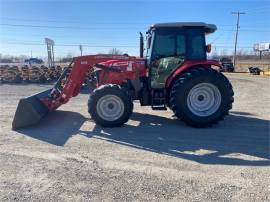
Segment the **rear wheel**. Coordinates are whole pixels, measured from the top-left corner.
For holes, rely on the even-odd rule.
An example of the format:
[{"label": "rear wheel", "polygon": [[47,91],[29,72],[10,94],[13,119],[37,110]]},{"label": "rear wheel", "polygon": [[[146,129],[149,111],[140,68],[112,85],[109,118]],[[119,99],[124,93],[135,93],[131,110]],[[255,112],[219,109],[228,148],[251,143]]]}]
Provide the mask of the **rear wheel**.
[{"label": "rear wheel", "polygon": [[94,90],[91,94],[89,98],[88,105],[88,110],[93,120],[98,124],[105,127],[115,127],[120,126],[127,122],[133,110],[133,104],[132,99],[128,92],[118,85],[109,84],[100,87]]},{"label": "rear wheel", "polygon": [[170,103],[171,107],[175,114],[179,118],[189,125],[197,127],[208,127],[222,119],[228,114],[228,112],[232,107],[233,98],[234,92],[233,94],[232,86],[227,78],[223,74],[216,71],[210,68],[197,68],[191,69],[186,72],[177,79],[174,84],[171,91],[170,98]]}]

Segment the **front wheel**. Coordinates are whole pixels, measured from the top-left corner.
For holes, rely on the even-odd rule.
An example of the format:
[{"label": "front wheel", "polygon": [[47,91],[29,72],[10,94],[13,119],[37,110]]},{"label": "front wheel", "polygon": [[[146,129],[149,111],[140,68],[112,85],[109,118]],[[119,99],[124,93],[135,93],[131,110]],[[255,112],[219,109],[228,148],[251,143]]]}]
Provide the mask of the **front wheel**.
[{"label": "front wheel", "polygon": [[233,97],[234,93],[233,92],[232,86],[227,78],[223,74],[216,71],[210,68],[198,67],[199,68],[194,68],[187,71],[176,80],[171,90],[170,97],[170,103],[171,107],[175,114],[179,118],[189,125],[196,127],[208,127],[217,122],[223,119],[224,117],[232,107]]},{"label": "front wheel", "polygon": [[109,84],[107,85],[101,86],[93,91],[90,95],[88,103],[88,110],[93,120],[98,124],[105,127],[117,127],[122,125],[127,122],[132,113],[133,109],[133,104],[132,99],[128,92],[124,89],[118,85]]}]

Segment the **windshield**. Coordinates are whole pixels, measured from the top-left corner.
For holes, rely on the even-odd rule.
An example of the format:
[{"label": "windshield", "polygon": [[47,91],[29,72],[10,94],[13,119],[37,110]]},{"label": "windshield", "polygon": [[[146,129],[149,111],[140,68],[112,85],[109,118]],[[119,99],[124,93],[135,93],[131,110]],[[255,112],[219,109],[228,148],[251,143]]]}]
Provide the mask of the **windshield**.
[{"label": "windshield", "polygon": [[152,55],[153,59],[159,59],[169,57],[183,57],[185,56],[185,52],[186,46],[184,33],[181,33],[183,32],[176,30],[174,31],[166,29],[164,30],[160,30],[156,33],[155,42],[153,46],[153,48]]}]

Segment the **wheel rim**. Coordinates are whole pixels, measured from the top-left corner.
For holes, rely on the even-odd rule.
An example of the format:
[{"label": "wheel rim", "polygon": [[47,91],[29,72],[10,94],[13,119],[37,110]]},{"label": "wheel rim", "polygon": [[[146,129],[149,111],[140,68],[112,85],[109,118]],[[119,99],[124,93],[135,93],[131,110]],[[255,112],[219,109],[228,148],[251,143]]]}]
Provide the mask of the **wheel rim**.
[{"label": "wheel rim", "polygon": [[112,95],[105,95],[98,100],[97,105],[97,114],[103,119],[107,121],[114,121],[118,119],[123,115],[124,111],[124,104],[122,100],[118,96]]},{"label": "wheel rim", "polygon": [[190,91],[187,98],[187,104],[190,111],[194,114],[198,116],[209,116],[215,113],[219,108],[221,104],[221,94],[218,88],[212,84],[208,83],[202,83],[195,85]]}]

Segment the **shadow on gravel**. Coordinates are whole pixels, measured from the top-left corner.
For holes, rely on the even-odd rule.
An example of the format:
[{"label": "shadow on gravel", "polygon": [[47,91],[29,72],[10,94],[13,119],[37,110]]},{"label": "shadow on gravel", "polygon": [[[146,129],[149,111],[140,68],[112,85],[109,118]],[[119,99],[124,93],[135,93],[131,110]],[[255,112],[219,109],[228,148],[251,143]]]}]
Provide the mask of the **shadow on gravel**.
[{"label": "shadow on gravel", "polygon": [[59,146],[63,146],[72,135],[76,135],[78,132],[81,126],[86,120],[86,118],[79,113],[67,111],[66,111],[57,110],[50,113],[38,124],[34,126],[23,129],[17,130],[17,132],[24,134],[33,138],[37,139]]},{"label": "shadow on gravel", "polygon": [[269,156],[269,121],[242,116],[230,115],[221,123],[210,128],[202,129],[189,127],[180,121],[175,119],[171,119],[154,115],[134,113],[131,119],[141,122],[138,126],[134,126],[126,125],[121,128],[101,128],[97,125],[92,132],[80,131],[90,137],[105,139],[107,141],[149,151],[173,156],[198,162],[204,164],[243,165],[248,166],[263,166],[270,165]]},{"label": "shadow on gravel", "polygon": [[79,113],[58,110],[50,114],[37,126],[17,131],[23,134],[59,146],[63,146],[72,135],[80,134],[90,138],[97,138],[114,143],[149,151],[172,156],[198,162],[204,164],[242,165],[249,166],[264,166],[269,165],[269,121],[260,119],[237,115],[233,114],[227,117],[226,120],[211,128],[201,129],[188,127],[183,123],[177,120],[159,116],[146,114],[142,114],[134,112],[131,119],[138,122],[138,126],[127,125],[117,128],[102,128],[96,125],[92,131],[83,131],[79,129],[87,119]]},{"label": "shadow on gravel", "polygon": [[7,83],[9,82],[0,83],[0,85],[4,85],[19,86],[29,86],[34,85],[39,87],[46,86],[50,86],[54,85],[55,81],[51,82],[38,83],[32,82],[23,82]]}]

